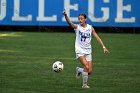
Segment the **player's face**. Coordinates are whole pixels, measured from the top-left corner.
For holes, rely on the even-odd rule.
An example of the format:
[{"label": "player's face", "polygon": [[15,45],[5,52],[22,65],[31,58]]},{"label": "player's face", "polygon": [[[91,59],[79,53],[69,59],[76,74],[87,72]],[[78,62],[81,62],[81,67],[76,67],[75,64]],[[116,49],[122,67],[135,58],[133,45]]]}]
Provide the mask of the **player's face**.
[{"label": "player's face", "polygon": [[85,24],[86,22],[86,18],[85,20],[84,16],[80,15],[79,17],[78,15],[78,20],[81,25]]}]

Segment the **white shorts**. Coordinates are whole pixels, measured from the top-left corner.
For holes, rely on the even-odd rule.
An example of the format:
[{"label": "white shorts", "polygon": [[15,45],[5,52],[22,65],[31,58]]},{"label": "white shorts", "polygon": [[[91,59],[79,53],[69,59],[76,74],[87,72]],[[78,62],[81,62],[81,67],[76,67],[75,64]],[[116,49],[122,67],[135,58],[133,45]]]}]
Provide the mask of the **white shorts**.
[{"label": "white shorts", "polygon": [[88,54],[76,53],[76,57],[77,59],[82,56],[86,56],[85,57],[87,61],[91,61],[92,59],[92,55],[90,54]]},{"label": "white shorts", "polygon": [[75,48],[76,56],[77,59],[82,56],[86,56],[85,57],[87,61],[91,61],[92,59],[92,57],[91,52],[92,54],[91,48],[84,49],[84,48],[77,47]]}]

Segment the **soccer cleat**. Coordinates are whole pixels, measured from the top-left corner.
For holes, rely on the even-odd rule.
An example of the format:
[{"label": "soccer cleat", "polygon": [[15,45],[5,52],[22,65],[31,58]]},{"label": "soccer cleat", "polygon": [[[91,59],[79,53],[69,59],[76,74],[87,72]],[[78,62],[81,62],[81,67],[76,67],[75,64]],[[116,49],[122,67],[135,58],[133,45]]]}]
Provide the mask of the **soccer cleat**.
[{"label": "soccer cleat", "polygon": [[82,88],[89,88],[91,87],[87,85],[83,85]]},{"label": "soccer cleat", "polygon": [[78,71],[79,67],[76,67],[76,78],[79,79],[80,77],[81,72]]}]

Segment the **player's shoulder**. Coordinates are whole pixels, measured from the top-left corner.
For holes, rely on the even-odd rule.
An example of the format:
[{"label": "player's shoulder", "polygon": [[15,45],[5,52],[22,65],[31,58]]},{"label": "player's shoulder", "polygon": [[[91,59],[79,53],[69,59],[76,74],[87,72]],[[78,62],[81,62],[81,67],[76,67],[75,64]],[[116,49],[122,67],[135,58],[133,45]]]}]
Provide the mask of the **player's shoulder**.
[{"label": "player's shoulder", "polygon": [[92,25],[88,24],[87,23],[87,27],[92,27]]},{"label": "player's shoulder", "polygon": [[92,29],[92,25],[88,24],[87,23],[87,27],[91,29]]},{"label": "player's shoulder", "polygon": [[78,26],[76,27],[81,27],[81,25],[79,24],[75,24]]},{"label": "player's shoulder", "polygon": [[[87,25],[86,29],[92,29],[92,25],[88,24]],[[79,24],[75,24],[77,25],[77,29],[84,28]]]},{"label": "player's shoulder", "polygon": [[73,30],[75,30],[79,29],[80,25],[81,24],[75,24],[77,27]]}]

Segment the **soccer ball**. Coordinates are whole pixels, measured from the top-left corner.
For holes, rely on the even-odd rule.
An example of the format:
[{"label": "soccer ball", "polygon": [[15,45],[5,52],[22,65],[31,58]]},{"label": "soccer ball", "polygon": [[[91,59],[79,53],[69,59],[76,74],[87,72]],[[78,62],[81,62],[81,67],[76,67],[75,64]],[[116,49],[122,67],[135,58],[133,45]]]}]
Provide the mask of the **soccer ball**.
[{"label": "soccer ball", "polygon": [[55,62],[54,62],[52,67],[53,69],[53,71],[57,72],[61,72],[64,68],[64,66],[62,62],[58,61],[57,61]]}]

